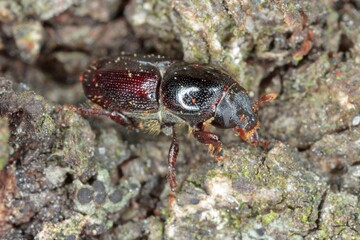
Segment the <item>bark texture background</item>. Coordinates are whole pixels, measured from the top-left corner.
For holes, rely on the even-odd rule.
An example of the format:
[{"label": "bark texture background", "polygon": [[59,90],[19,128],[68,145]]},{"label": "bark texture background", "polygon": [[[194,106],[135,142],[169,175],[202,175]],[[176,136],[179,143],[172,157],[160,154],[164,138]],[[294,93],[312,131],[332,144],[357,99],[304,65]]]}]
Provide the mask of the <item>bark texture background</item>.
[{"label": "bark texture background", "polygon": [[[360,0],[339,1],[327,0],[311,1],[289,0],[255,1],[233,0],[218,1],[174,0],[49,0],[0,0],[0,239],[255,239],[360,239],[360,72]],[[154,53],[191,62],[210,63],[225,70],[248,90],[254,100],[265,93],[276,92],[280,97],[260,109],[261,136],[271,141],[271,149],[263,150],[243,143],[230,131],[217,131],[225,144],[224,153],[227,160],[219,163],[210,157],[206,148],[195,141],[183,130],[179,130],[180,152],[176,168],[179,187],[173,208],[169,210],[168,199],[170,191],[166,180],[167,164],[166,160],[170,139],[164,136],[146,136],[142,133],[129,131],[106,119],[98,117],[83,117],[62,107],[66,105],[80,105],[86,102],[78,78],[90,60],[105,56],[115,56],[121,53]]]}]

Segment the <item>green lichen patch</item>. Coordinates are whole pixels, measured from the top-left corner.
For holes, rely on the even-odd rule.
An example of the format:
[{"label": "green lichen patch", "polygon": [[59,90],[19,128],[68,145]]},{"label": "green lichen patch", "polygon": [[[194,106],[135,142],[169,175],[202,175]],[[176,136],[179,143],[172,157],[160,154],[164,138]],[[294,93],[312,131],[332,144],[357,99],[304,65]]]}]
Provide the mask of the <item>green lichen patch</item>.
[{"label": "green lichen patch", "polygon": [[115,129],[100,129],[100,133],[97,137],[97,143],[94,155],[99,161],[102,167],[107,169],[110,171],[116,169],[116,167],[130,157],[130,152],[126,145],[119,136]]},{"label": "green lichen patch", "polygon": [[62,143],[57,145],[60,147],[56,151],[58,155],[62,156],[63,160],[67,167],[70,167],[73,173],[76,177],[80,177],[84,180],[89,178],[94,175],[97,167],[97,163],[93,162],[91,157],[94,155],[94,145],[95,135],[92,131],[88,122],[72,111],[64,111],[59,114],[60,119],[58,122],[58,134],[59,136],[58,140]]},{"label": "green lichen patch", "polygon": [[75,214],[75,215],[61,222],[56,224],[50,223],[45,224],[40,232],[36,235],[35,239],[37,240],[56,239],[71,239],[78,240],[80,239],[80,235],[83,230],[84,225],[89,221],[89,217],[81,215],[82,214]]},{"label": "green lichen patch", "polygon": [[271,212],[260,216],[261,222],[263,222],[265,224],[269,224],[273,222],[275,220],[279,218],[279,214],[275,212],[271,211],[269,211]]},{"label": "green lichen patch", "polygon": [[10,149],[8,142],[10,133],[8,127],[8,122],[7,118],[0,118],[0,172],[2,171],[7,162],[9,157]]},{"label": "green lichen patch", "polygon": [[320,214],[321,218],[317,231],[311,234],[309,237],[317,239],[321,238],[324,239],[328,239],[333,237],[341,239],[358,239],[360,236],[360,220],[358,212],[360,206],[358,197],[354,195],[343,193],[337,193],[329,192],[326,196],[323,203]]},{"label": "green lichen patch", "polygon": [[309,167],[329,181],[334,187],[341,182],[344,190],[355,195],[360,195],[360,186],[359,171],[360,167],[358,165],[360,153],[360,128],[356,126],[340,133],[328,134],[314,144],[312,146],[309,151],[304,152],[304,158],[308,160]]},{"label": "green lichen patch", "polygon": [[84,184],[78,180],[74,181],[71,187],[72,198],[74,202],[74,210],[91,217],[91,224],[98,224],[102,226],[106,229],[109,229],[113,225],[112,221],[107,218],[107,214],[121,211],[129,204],[130,200],[137,196],[139,194],[140,184],[136,179],[132,178],[122,180],[119,186],[114,186],[111,182],[110,176],[107,170],[104,169],[97,172],[96,179],[91,184]]},{"label": "green lichen patch", "polygon": [[352,121],[358,115],[358,110],[360,107],[360,91],[358,87],[360,84],[360,73],[357,71],[358,65],[354,60],[349,60],[345,63],[339,62],[339,58],[330,59],[324,55],[313,63],[309,63],[301,68],[294,70],[287,78],[284,86],[286,93],[280,96],[279,100],[268,106],[261,111],[263,127],[267,129],[267,133],[294,146],[302,148],[307,148],[326,134],[334,133],[347,128],[352,125]]},{"label": "green lichen patch", "polygon": [[[232,148],[225,152],[225,160],[216,166],[200,167],[201,170],[196,170],[189,176],[190,182],[183,186],[183,190],[179,194],[174,213],[166,226],[166,233],[169,238],[176,238],[176,234],[180,234],[180,238],[195,237],[204,233],[200,229],[208,229],[212,226],[216,226],[212,233],[219,237],[225,232],[230,239],[236,237],[239,231],[243,234],[250,234],[246,231],[253,231],[254,221],[262,226],[262,231],[270,236],[275,235],[290,234],[284,226],[291,228],[291,233],[299,235],[306,235],[309,230],[315,227],[318,216],[318,206],[320,205],[325,188],[325,183],[313,173],[305,170],[294,158],[294,150],[278,142],[268,153],[252,147]],[[193,188],[206,190],[205,192],[193,191]],[[206,178],[201,177],[203,171],[207,172]],[[197,201],[184,201],[184,199],[197,199]],[[191,184],[196,178],[197,185]]]},{"label": "green lichen patch", "polygon": [[116,228],[115,229],[113,234],[110,234],[116,239],[131,240],[140,238],[145,234],[149,240],[152,240],[163,239],[163,225],[159,218],[154,217],[150,217],[142,221],[136,222],[129,222],[123,225]]}]

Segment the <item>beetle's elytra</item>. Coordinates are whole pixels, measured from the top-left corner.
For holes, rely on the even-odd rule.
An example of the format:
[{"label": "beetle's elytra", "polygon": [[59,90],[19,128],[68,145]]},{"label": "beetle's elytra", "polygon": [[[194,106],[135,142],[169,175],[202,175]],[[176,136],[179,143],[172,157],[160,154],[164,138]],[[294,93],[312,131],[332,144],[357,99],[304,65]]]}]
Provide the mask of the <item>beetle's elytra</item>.
[{"label": "beetle's elytra", "polygon": [[172,134],[172,141],[168,156],[168,163],[169,167],[168,178],[172,192],[176,189],[175,171],[174,167],[179,149],[174,128],[175,124],[187,124],[192,130],[193,135],[200,143],[209,144],[212,155],[219,156],[222,144],[218,136],[204,130],[206,123],[222,128],[232,128],[245,141],[251,144],[267,145],[265,141],[259,140],[256,130],[259,126],[256,112],[258,105],[262,102],[269,101],[275,98],[277,94],[267,94],[252,104],[246,91],[226,73],[210,65],[189,63],[178,61],[174,61],[153,55],[145,56],[133,56],[126,55],[115,58],[105,58],[91,64],[81,77],[85,94],[93,102],[103,108],[77,108],[76,110],[82,114],[89,114],[106,115],[121,125],[134,127],[155,133],[163,132],[167,134]]}]

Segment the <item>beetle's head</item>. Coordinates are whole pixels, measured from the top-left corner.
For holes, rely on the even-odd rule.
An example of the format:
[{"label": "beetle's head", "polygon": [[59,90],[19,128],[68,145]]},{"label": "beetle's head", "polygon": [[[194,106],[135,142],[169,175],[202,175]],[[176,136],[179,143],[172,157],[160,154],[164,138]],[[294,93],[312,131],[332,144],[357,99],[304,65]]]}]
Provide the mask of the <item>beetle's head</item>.
[{"label": "beetle's head", "polygon": [[256,130],[259,126],[258,118],[257,113],[258,106],[263,102],[271,101],[276,98],[276,94],[272,93],[266,95],[262,97],[256,101],[252,104],[246,90],[237,84],[233,84],[226,92],[218,104],[215,111],[215,117],[212,123],[216,126],[224,128],[233,128],[240,136],[243,140],[250,143],[254,143],[258,142],[258,136]]}]

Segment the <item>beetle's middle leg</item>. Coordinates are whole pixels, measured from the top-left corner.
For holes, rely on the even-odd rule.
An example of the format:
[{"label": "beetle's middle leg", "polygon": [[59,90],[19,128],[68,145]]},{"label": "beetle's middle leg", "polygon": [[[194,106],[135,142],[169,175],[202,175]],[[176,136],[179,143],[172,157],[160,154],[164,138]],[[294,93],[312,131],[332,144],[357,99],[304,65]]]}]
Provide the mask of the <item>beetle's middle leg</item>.
[{"label": "beetle's middle leg", "polygon": [[87,108],[71,106],[66,106],[63,108],[74,111],[80,114],[81,115],[99,115],[108,117],[117,123],[123,126],[134,126],[133,122],[130,119],[120,112],[114,111],[109,111],[99,108]]},{"label": "beetle's middle leg", "polygon": [[199,124],[196,129],[195,127],[192,132],[193,132],[194,137],[201,143],[209,145],[209,149],[212,155],[216,157],[216,160],[221,160],[222,158],[221,153],[222,147],[222,143],[220,140],[219,136],[215,134],[210,132],[204,131],[204,127],[203,124]]},{"label": "beetle's middle leg", "polygon": [[169,150],[168,157],[168,174],[167,176],[170,186],[172,192],[175,192],[177,183],[176,185],[175,170],[175,165],[179,149],[179,145],[178,144],[174,126],[173,128],[172,126],[172,135],[173,133],[172,142]]}]

